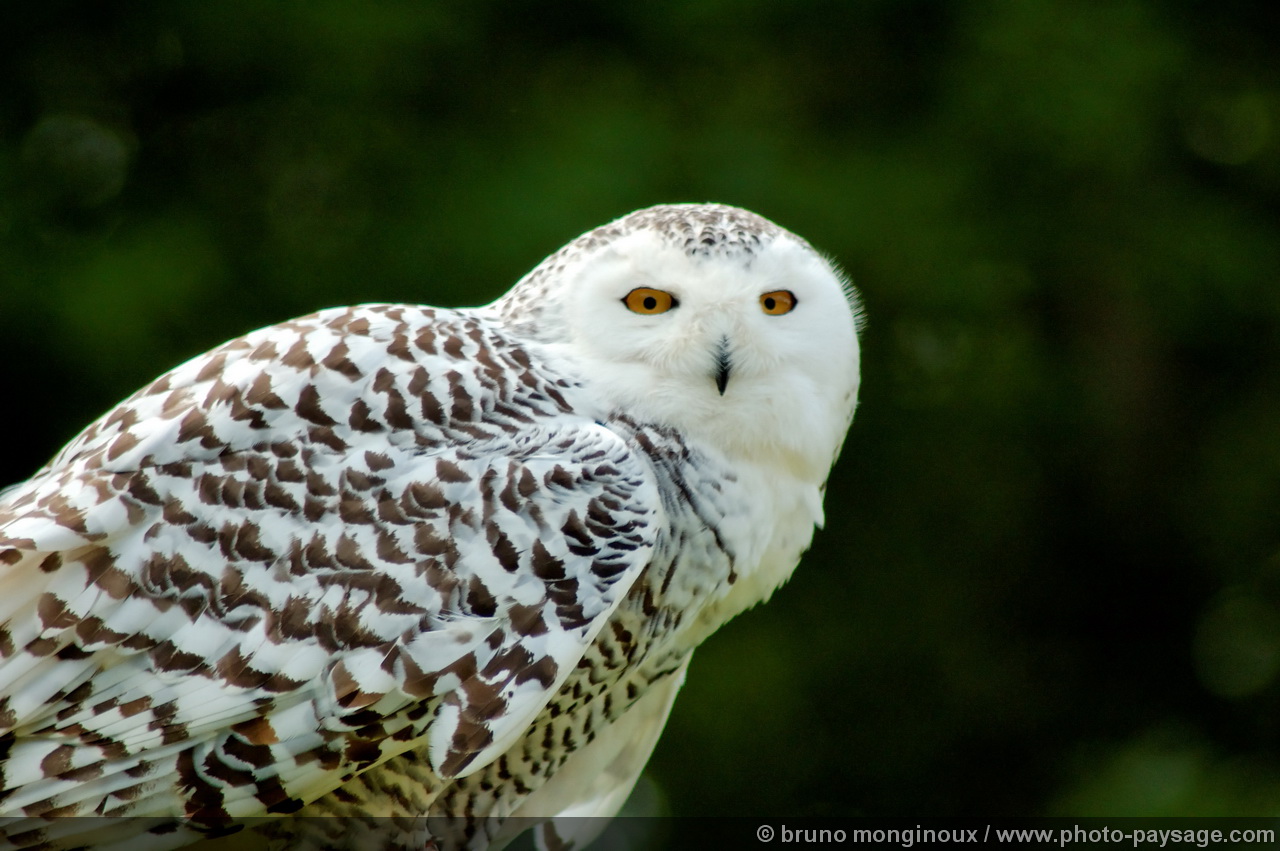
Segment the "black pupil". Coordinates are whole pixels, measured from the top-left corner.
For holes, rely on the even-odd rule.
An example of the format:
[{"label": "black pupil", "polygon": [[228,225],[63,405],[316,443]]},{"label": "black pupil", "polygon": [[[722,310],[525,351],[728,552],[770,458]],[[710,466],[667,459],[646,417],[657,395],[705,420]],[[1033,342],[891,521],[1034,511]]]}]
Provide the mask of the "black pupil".
[{"label": "black pupil", "polygon": [[646,310],[653,310],[657,308],[657,300],[652,296],[646,296],[643,301],[643,305]]},{"label": "black pupil", "polygon": [[769,297],[765,299],[764,304],[766,310],[773,311],[776,307],[776,303],[775,298]]}]

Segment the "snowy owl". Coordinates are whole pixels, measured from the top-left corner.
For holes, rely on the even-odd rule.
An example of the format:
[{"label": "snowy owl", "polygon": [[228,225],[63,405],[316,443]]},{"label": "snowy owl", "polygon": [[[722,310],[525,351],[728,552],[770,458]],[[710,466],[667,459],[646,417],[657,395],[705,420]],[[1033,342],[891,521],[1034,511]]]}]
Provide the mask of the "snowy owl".
[{"label": "snowy owl", "polygon": [[536,818],[543,843],[590,839],[568,816],[611,816],[621,807],[655,746],[694,649],[732,616],[765,599],[788,578],[821,522],[823,486],[853,417],[859,384],[858,308],[840,274],[802,239],[749,211],[720,205],[666,205],[642,210],[587,233],[549,257],[489,307],[457,310],[385,304],[330,309],[250,333],[183,364],[125,400],[82,433],[28,481],[0,493],[0,847],[171,848],[240,829],[244,820],[267,816],[280,836],[325,829],[328,847],[393,823],[421,847],[483,847]]}]

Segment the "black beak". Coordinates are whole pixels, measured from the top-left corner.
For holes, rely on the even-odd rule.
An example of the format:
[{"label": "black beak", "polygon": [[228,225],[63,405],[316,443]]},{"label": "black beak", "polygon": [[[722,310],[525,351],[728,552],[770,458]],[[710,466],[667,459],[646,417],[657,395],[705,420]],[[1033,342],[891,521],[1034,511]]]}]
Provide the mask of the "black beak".
[{"label": "black beak", "polygon": [[717,351],[716,360],[716,372],[715,377],[716,385],[720,395],[724,395],[730,377],[731,365],[729,353],[729,343],[727,338],[722,338]]}]

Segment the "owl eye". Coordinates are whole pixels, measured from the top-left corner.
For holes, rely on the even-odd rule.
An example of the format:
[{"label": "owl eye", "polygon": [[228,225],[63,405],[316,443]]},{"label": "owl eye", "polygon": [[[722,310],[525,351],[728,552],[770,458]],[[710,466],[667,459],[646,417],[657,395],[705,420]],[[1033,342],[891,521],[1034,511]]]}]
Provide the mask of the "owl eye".
[{"label": "owl eye", "polygon": [[770,291],[760,296],[760,305],[765,313],[771,315],[781,315],[791,312],[797,304],[796,298],[792,292],[786,290]]},{"label": "owl eye", "polygon": [[679,302],[670,293],[652,288],[639,287],[628,293],[622,300],[628,309],[637,314],[651,315],[664,313],[678,306]]}]

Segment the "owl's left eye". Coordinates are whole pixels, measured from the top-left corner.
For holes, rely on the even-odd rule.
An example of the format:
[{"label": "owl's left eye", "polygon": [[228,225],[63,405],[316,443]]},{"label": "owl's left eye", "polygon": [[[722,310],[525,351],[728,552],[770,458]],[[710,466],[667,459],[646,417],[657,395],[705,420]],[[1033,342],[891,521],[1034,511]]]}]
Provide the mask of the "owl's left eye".
[{"label": "owl's left eye", "polygon": [[795,308],[797,301],[795,295],[787,290],[770,291],[762,295],[759,300],[762,310],[768,315],[782,315],[790,312]]},{"label": "owl's left eye", "polygon": [[629,292],[622,300],[626,307],[633,312],[644,315],[652,315],[664,313],[678,306],[679,302],[670,293],[652,288],[640,287]]}]

